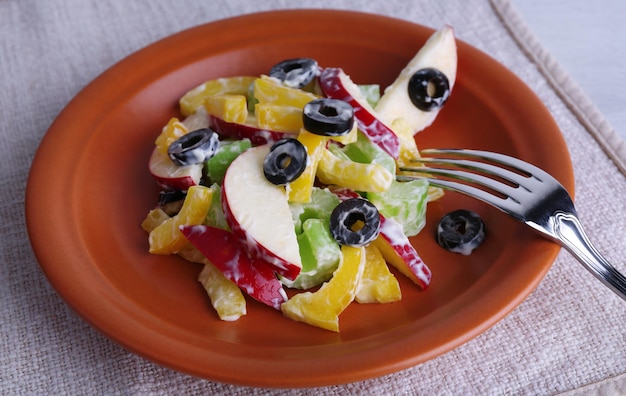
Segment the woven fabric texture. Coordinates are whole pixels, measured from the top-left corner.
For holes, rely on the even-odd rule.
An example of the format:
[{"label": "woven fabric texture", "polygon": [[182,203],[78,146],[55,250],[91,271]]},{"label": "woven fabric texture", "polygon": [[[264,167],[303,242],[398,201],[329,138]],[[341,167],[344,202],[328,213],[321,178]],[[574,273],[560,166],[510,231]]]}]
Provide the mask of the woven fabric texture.
[{"label": "woven fabric texture", "polygon": [[566,73],[545,52],[507,1],[467,0],[389,0],[382,2],[351,0],[279,0],[268,2],[237,0],[199,1],[140,0],[136,1],[110,0],[87,2],[76,0],[1,0],[0,13],[0,185],[0,394],[207,394],[252,395],[411,394],[590,394],[608,392],[626,393],[626,304],[589,274],[573,257],[563,251],[539,286],[519,307],[486,332],[464,345],[424,364],[387,376],[342,386],[295,390],[274,390],[242,387],[203,380],[164,368],[126,351],[89,326],[61,300],[42,273],[30,246],[24,217],[24,195],[30,165],[40,141],[57,114],[88,83],[119,60],[154,41],[193,26],[236,15],[271,9],[304,8],[348,9],[386,15],[437,28],[446,23],[453,25],[458,38],[489,54],[520,77],[544,102],[564,134],[575,169],[577,206],[581,219],[598,248],[624,272],[626,206],[625,145]]}]

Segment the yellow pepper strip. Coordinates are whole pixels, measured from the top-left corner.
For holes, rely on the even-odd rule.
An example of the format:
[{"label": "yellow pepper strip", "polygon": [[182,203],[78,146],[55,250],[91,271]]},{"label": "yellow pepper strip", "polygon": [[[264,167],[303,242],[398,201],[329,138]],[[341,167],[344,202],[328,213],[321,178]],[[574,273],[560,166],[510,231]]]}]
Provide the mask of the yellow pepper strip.
[{"label": "yellow pepper strip", "polygon": [[151,210],[142,222],[141,225],[142,229],[149,233],[155,228],[171,217],[164,211],[160,208],[156,208]]},{"label": "yellow pepper strip", "polygon": [[212,189],[202,186],[192,186],[189,189],[182,207],[178,214],[168,219],[151,231],[149,235],[149,252],[153,254],[170,254],[177,253],[187,245],[188,241],[179,229],[180,225],[198,225],[203,223],[210,207],[213,191]]},{"label": "yellow pepper strip", "polygon": [[325,148],[328,138],[308,132],[302,129],[298,135],[298,139],[306,148],[308,155],[308,163],[303,173],[295,180],[287,185],[287,190],[289,202],[305,203],[310,202],[312,190],[319,163]]},{"label": "yellow pepper strip", "polygon": [[353,143],[357,141],[358,133],[358,126],[356,122],[355,122],[353,127],[352,129],[348,134],[340,136],[334,136],[330,137],[330,139],[338,142],[345,145],[348,144]]},{"label": "yellow pepper strip", "polygon": [[211,95],[206,98],[204,102],[204,106],[207,113],[217,117],[227,122],[238,123],[244,123],[248,116],[247,97],[243,95],[227,94],[222,94],[218,95]]},{"label": "yellow pepper strip", "polygon": [[257,121],[257,126],[262,129],[267,129],[267,130],[297,134],[303,127],[303,118],[302,109],[290,106],[280,106],[269,103],[257,103],[255,106],[255,113]]},{"label": "yellow pepper strip", "polygon": [[373,243],[365,247],[366,262],[363,275],[359,284],[355,298],[358,303],[386,303],[400,301],[402,297],[400,286],[395,276],[391,273],[383,256],[379,249]]},{"label": "yellow pepper strip", "polygon": [[[397,173],[400,174],[408,173],[400,170],[400,167],[405,166],[412,167],[416,166],[416,163],[410,161],[421,157],[412,131],[406,120],[402,118],[398,118],[392,121],[391,127],[398,137],[400,142],[400,153],[398,159],[396,160],[397,166]],[[435,201],[443,196],[444,192],[441,188],[429,186],[427,200],[429,202]]]},{"label": "yellow pepper strip", "polygon": [[[187,244],[178,251],[178,255],[188,261],[203,264],[203,268],[198,277],[198,281],[201,283],[208,295],[214,308],[221,320],[228,321],[233,321],[238,319],[247,313],[246,308],[246,301],[241,290],[236,284],[225,277],[222,272],[218,269],[204,257],[200,251],[190,244]],[[145,231],[150,232],[171,218],[162,209],[157,208],[150,211],[144,220],[141,225]]]},{"label": "yellow pepper strip", "polygon": [[222,272],[206,259],[205,264],[203,269],[198,276],[198,280],[204,288],[212,304],[220,319],[226,321],[234,321],[247,314],[245,298],[240,288],[233,282],[225,277]]},{"label": "yellow pepper strip", "polygon": [[307,103],[319,97],[309,92],[298,89],[285,86],[279,81],[266,76],[262,76],[254,81],[254,96],[258,101],[260,103],[269,103],[280,106],[290,106],[302,110]]},{"label": "yellow pepper strip", "polygon": [[199,107],[203,106],[205,99],[209,96],[224,94],[229,94],[246,95],[250,86],[257,78],[252,76],[239,76],[235,77],[221,78],[207,81],[190,90],[181,97],[179,104],[181,112],[184,116],[188,116],[196,112]]},{"label": "yellow pepper strip", "polygon": [[180,121],[177,118],[173,117],[168,122],[165,127],[163,127],[162,131],[156,139],[155,144],[159,151],[164,154],[167,154],[168,150],[170,144],[176,140],[189,132],[185,125]]},{"label": "yellow pepper strip", "polygon": [[398,137],[400,145],[400,153],[397,160],[398,168],[401,166],[412,166],[416,165],[410,161],[420,157],[420,154],[412,131],[407,121],[401,117],[396,119],[391,122],[391,129],[395,132]]},{"label": "yellow pepper strip", "polygon": [[337,185],[357,191],[372,192],[384,192],[390,187],[394,179],[394,175],[391,173],[380,164],[365,164],[339,158],[325,148],[322,154],[317,170],[317,177],[323,183],[330,185]]},{"label": "yellow pepper strip", "polygon": [[203,268],[198,276],[198,280],[205,290],[210,300],[213,307],[221,320],[228,321],[234,321],[247,314],[245,298],[240,288],[233,282],[224,276],[222,272],[209,261],[197,248],[189,244],[178,252],[178,255],[188,261],[196,263],[203,264]]},{"label": "yellow pepper strip", "polygon": [[365,267],[365,252],[363,247],[352,247],[343,245],[341,249],[342,255],[340,263],[330,280],[322,285],[316,292],[305,292],[295,295],[289,300],[281,305],[281,310],[284,315],[292,319],[335,332],[339,332],[339,316],[354,299]]}]

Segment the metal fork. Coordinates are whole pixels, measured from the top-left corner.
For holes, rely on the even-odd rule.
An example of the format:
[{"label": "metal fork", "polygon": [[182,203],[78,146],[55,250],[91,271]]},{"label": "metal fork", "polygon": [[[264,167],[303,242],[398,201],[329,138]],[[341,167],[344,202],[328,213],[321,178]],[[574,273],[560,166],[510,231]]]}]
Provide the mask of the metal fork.
[{"label": "metal fork", "polygon": [[411,175],[398,175],[396,180],[407,181],[419,178],[428,180],[431,185],[459,192],[486,202],[527,225],[543,236],[563,246],[582,263],[585,268],[623,299],[626,300],[626,277],[607,261],[592,244],[585,233],[579,220],[571,197],[562,185],[551,175],[539,168],[516,158],[501,154],[486,151],[459,149],[429,149],[421,152],[426,155],[439,157],[424,157],[414,160],[425,166],[401,167],[401,171],[409,171]]}]

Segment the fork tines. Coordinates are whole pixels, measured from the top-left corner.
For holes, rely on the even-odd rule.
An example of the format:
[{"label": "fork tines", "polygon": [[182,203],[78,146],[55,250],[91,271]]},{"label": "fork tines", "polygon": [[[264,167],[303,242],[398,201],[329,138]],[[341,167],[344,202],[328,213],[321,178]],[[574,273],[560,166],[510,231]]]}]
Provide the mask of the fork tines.
[{"label": "fork tines", "polygon": [[476,150],[456,149],[430,149],[422,151],[423,154],[437,157],[423,157],[413,161],[423,166],[407,167],[400,167],[400,171],[411,172],[410,176],[405,173],[397,176],[397,181],[408,181],[417,178],[426,179],[431,185],[460,192],[482,200],[507,212],[514,212],[528,194],[532,194],[536,197],[541,193],[543,181],[552,179],[544,171],[518,159],[502,154]]}]

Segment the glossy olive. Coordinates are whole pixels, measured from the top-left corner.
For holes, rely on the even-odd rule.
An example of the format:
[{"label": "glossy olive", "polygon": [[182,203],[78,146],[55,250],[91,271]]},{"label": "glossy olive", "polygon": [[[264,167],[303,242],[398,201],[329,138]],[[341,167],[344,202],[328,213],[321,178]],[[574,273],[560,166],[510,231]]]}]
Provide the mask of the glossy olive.
[{"label": "glossy olive", "polygon": [[484,224],[480,216],[475,212],[463,209],[459,209],[451,212],[442,217],[437,227],[437,240],[440,246],[449,251],[465,255],[469,255],[472,251],[480,246],[485,237],[485,229]]},{"label": "glossy olive", "polygon": [[276,78],[281,81],[287,86],[300,89],[304,87],[312,81],[319,73],[319,68],[316,60],[309,58],[296,58],[294,59],[288,59],[278,63],[270,69],[269,76]]},{"label": "glossy olive", "polygon": [[305,129],[309,132],[324,136],[341,136],[347,134],[352,130],[354,123],[354,110],[352,106],[346,102],[339,99],[321,98],[312,101],[306,104],[303,109],[303,124]]},{"label": "glossy olive", "polygon": [[433,68],[425,68],[417,71],[410,79],[408,83],[408,94],[410,99],[415,106],[421,110],[426,111],[434,110],[442,107],[447,100],[450,94],[450,85],[447,76],[437,69]]},{"label": "glossy olive", "polygon": [[293,181],[301,175],[307,166],[308,160],[308,154],[306,149],[302,143],[296,139],[292,138],[286,138],[275,142],[270,149],[264,160],[263,167],[264,174],[267,180],[276,185],[283,185]]},{"label": "glossy olive", "polygon": [[333,237],[339,244],[358,247],[366,245],[370,243],[379,235],[380,229],[380,215],[376,207],[370,202],[361,198],[352,198],[344,201],[337,205],[331,214],[330,221],[330,230]]},{"label": "glossy olive", "polygon": [[219,147],[219,138],[217,133],[207,128],[204,128],[189,132],[170,144],[168,148],[168,156],[177,164],[183,166],[192,165],[201,163],[210,158],[215,154]]}]

